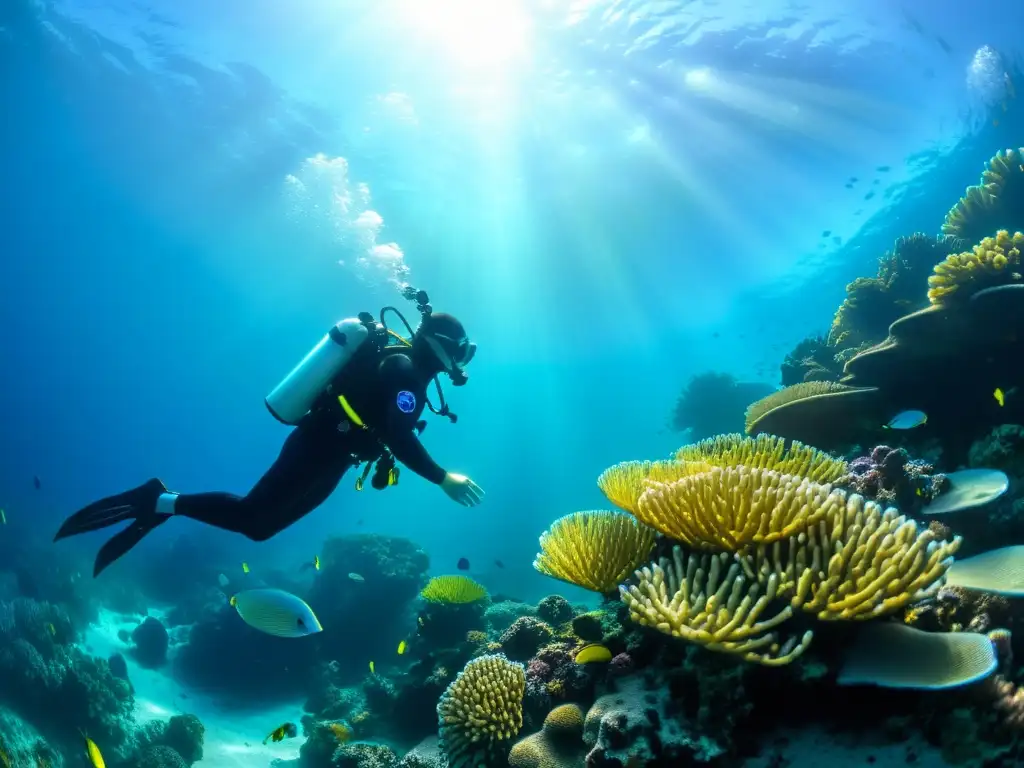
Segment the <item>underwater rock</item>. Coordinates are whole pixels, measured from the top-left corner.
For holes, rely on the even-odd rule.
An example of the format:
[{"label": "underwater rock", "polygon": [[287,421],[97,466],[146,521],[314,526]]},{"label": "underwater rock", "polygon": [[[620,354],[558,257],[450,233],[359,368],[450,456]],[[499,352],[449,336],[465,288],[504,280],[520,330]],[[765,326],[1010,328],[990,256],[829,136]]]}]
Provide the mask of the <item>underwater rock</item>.
[{"label": "underwater rock", "polygon": [[589,750],[586,759],[588,768],[653,764],[670,765],[687,765],[710,762],[724,753],[725,748],[691,727],[671,704],[668,692],[661,688],[647,689],[641,676],[622,680],[617,692],[601,696],[590,709],[585,720],[584,741]]},{"label": "underwater rock", "polygon": [[134,644],[131,651],[139,665],[148,669],[156,669],[166,664],[169,641],[168,633],[161,621],[149,615],[133,631],[131,637]]},{"label": "underwater rock", "polygon": [[163,738],[164,743],[175,750],[189,766],[203,759],[205,728],[197,716],[190,714],[173,715],[168,721]]},{"label": "underwater rock", "polygon": [[108,659],[108,663],[112,675],[117,678],[126,681],[134,693],[134,689],[129,678],[127,662],[122,654],[115,652]]},{"label": "underwater rock", "polygon": [[398,761],[398,755],[389,747],[377,744],[360,743],[342,745],[333,755],[333,768],[396,768]]},{"label": "underwater rock", "polygon": [[[904,611],[904,623],[920,629],[936,632],[956,632],[961,631],[986,632],[1006,625],[1012,621],[1011,607],[1007,598],[1000,595],[968,590],[958,586],[946,584],[939,591],[934,599],[910,607]],[[953,567],[963,561],[955,559]]]},{"label": "underwater rock", "polygon": [[540,619],[552,626],[558,626],[572,619],[574,614],[572,606],[564,597],[556,594],[543,598],[539,603],[537,607],[537,614]]},{"label": "underwater rock", "polygon": [[450,648],[464,642],[469,632],[483,630],[486,623],[485,616],[486,601],[476,601],[468,604],[438,603],[425,603],[417,617],[418,628],[415,637],[422,647],[418,652],[426,653],[431,651]]}]

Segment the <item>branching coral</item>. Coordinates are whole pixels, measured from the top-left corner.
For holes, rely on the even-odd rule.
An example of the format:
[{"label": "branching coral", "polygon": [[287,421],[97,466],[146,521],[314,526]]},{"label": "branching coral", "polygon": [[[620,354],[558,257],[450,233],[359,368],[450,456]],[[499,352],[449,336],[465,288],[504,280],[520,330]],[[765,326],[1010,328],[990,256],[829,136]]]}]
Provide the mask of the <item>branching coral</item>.
[{"label": "branching coral", "polygon": [[982,237],[999,229],[1024,226],[1024,208],[1021,204],[1024,199],[1024,148],[1016,149],[1000,150],[986,165],[979,185],[968,187],[964,195],[948,213],[942,227],[942,233],[970,242],[976,242]]},{"label": "branching coral", "polygon": [[965,300],[978,291],[995,286],[1022,282],[1021,252],[1024,247],[1024,234],[1017,232],[1011,236],[1007,230],[1000,230],[995,237],[986,237],[970,251],[951,255],[935,266],[934,273],[929,279],[928,298],[933,305],[947,305],[955,301]]},{"label": "branching coral", "polygon": [[812,636],[809,631],[800,638],[792,637],[780,645],[775,629],[792,616],[792,608],[788,607],[761,621],[761,616],[778,595],[779,577],[771,573],[764,581],[763,593],[757,579],[745,579],[740,563],[730,554],[687,554],[679,547],[675,547],[672,561],[665,559],[636,573],[636,584],[621,588],[621,597],[635,622],[701,645],[710,649],[739,655],[746,660],[768,665],[780,665],[788,663],[801,654],[810,642]]},{"label": "branching coral", "polygon": [[770,470],[738,466],[729,468],[716,467],[705,473],[666,484],[653,484],[641,497],[636,515],[641,521],[673,539],[694,546],[736,552],[751,544],[772,542],[798,535],[825,518],[831,512],[843,506],[845,500],[842,492],[797,475],[784,474]]},{"label": "branching coral", "polygon": [[522,704],[525,687],[525,671],[522,665],[510,661],[501,654],[480,657],[469,662],[443,694],[437,708],[441,743],[451,768],[482,768],[498,764],[506,758],[508,742],[517,735],[522,726]]},{"label": "branching coral", "polygon": [[473,603],[485,599],[488,595],[487,590],[471,578],[460,575],[443,575],[432,578],[420,593],[421,597],[428,602],[446,604],[464,604]]},{"label": "branching coral", "polygon": [[626,514],[606,511],[576,512],[556,520],[540,538],[540,551],[534,562],[535,569],[546,575],[601,593],[613,592],[620,582],[649,556],[654,546],[655,531]]},{"label": "branching coral", "polygon": [[824,518],[801,535],[756,548],[742,561],[749,576],[764,580],[774,575],[778,578],[778,593],[792,595],[791,605],[825,620],[864,620],[891,613],[932,596],[937,592],[960,544],[960,538],[942,542],[934,529],[923,529],[893,508],[884,508],[855,494],[844,499],[844,504],[830,506]]},{"label": "branching coral", "polygon": [[798,475],[815,482],[832,482],[844,476],[847,471],[846,463],[812,447],[792,440],[788,447],[784,438],[763,434],[752,438],[737,434],[730,434],[716,437],[680,448],[676,455],[677,460],[697,465],[704,464],[719,467],[733,467],[740,465],[751,468],[770,469],[782,474]]},{"label": "branching coral", "polygon": [[631,513],[635,512],[638,500],[650,481],[669,482],[694,474],[705,471],[710,468],[710,464],[700,461],[662,460],[664,461],[629,461],[616,464],[604,471],[599,477],[597,482],[600,489],[613,504]]}]

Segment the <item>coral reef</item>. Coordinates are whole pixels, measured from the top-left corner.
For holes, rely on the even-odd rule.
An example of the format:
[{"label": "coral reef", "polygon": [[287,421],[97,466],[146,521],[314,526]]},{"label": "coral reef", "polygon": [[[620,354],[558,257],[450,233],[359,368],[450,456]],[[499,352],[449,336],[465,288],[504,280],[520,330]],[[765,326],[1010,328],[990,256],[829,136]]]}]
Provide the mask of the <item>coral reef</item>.
[{"label": "coral reef", "polygon": [[677,399],[671,422],[672,429],[679,432],[688,431],[690,440],[703,439],[717,434],[735,432],[742,429],[744,413],[749,404],[773,392],[773,387],[764,384],[738,382],[733,376],[724,373],[708,372],[692,377]]},{"label": "coral reef", "polygon": [[484,587],[468,577],[460,575],[443,575],[432,578],[420,593],[421,597],[428,602],[446,604],[468,604],[483,600],[488,597],[487,591]]},{"label": "coral reef", "polygon": [[[819,335],[805,338],[786,356],[780,367],[782,387],[787,388],[798,384],[814,382],[836,382],[842,377],[844,361],[837,358],[837,351],[829,345],[826,337]],[[739,432],[739,428],[734,430],[723,430],[723,432]],[[766,393],[761,399],[770,395]]]},{"label": "coral reef", "polygon": [[574,612],[572,607],[568,600],[559,595],[551,595],[542,599],[537,606],[537,614],[540,619],[553,626],[557,626],[569,621],[573,618]]},{"label": "coral reef", "polygon": [[648,557],[654,546],[655,532],[628,514],[600,511],[574,513],[558,519],[540,537],[540,551],[533,564],[539,572],[599,593],[609,593],[616,589],[620,581]]},{"label": "coral reef", "polygon": [[886,338],[891,324],[908,313],[925,306],[925,293],[932,268],[949,254],[952,244],[948,238],[934,238],[919,232],[909,237],[899,239],[892,250],[880,258],[877,276],[870,278],[858,278],[846,287],[847,296],[836,313],[827,342],[839,359],[848,359],[853,354]]},{"label": "coral reef", "polygon": [[819,483],[833,482],[846,474],[847,469],[846,462],[808,445],[795,441],[790,442],[772,435],[760,434],[755,437],[748,437],[738,434],[728,434],[683,447],[675,454],[678,461],[703,463],[716,467],[730,468],[740,466],[756,469],[769,469],[782,474],[797,475]]},{"label": "coral reef", "polygon": [[541,646],[551,641],[554,636],[554,632],[550,626],[544,622],[530,617],[522,617],[515,621],[499,640],[504,654],[513,661],[525,661],[531,658]]},{"label": "coral reef", "polygon": [[880,402],[878,388],[869,386],[855,386],[827,381],[809,381],[785,388],[751,405],[746,412],[746,433],[750,435],[768,433],[827,448],[856,441],[865,425],[882,423],[887,404]]},{"label": "coral reef", "polygon": [[1021,283],[1024,278],[1021,273],[1021,250],[1024,246],[1024,234],[1017,232],[1012,235],[1006,230],[1000,230],[995,237],[986,237],[970,251],[950,255],[942,262],[935,266],[934,273],[929,279],[928,298],[933,305],[941,305],[968,300],[974,293],[997,286]]},{"label": "coral reef", "polygon": [[525,687],[525,671],[522,665],[510,661],[501,654],[480,657],[470,661],[449,686],[437,706],[441,744],[450,768],[471,768],[500,764],[507,753],[509,743],[519,732],[523,724],[522,703]]},{"label": "coral reef", "polygon": [[540,731],[517,742],[510,751],[508,761],[510,768],[584,768],[585,749],[582,741],[584,718],[582,710],[576,704],[563,704],[551,710],[545,719]]},{"label": "coral reef", "polygon": [[70,740],[78,738],[78,729],[88,732],[95,740],[103,742],[112,756],[120,755],[127,742],[133,699],[129,683],[113,676],[106,661],[88,655],[72,643],[74,633],[68,614],[59,607],[25,598],[19,598],[9,602],[0,602],[0,701],[23,717],[43,722],[51,720],[59,712],[62,725],[61,737]]},{"label": "coral reef", "polygon": [[911,515],[920,512],[922,505],[931,501],[944,490],[946,483],[945,475],[936,472],[933,465],[923,460],[913,460],[904,448],[895,449],[885,445],[879,445],[873,449],[869,455],[856,457],[849,464],[850,475],[839,480],[837,484],[869,499],[895,505]]},{"label": "coral reef", "polygon": [[972,244],[1001,229],[1024,229],[1024,170],[1020,170],[1024,161],[1024,149],[1009,148],[998,152],[987,162],[978,185],[968,187],[964,195],[953,207],[946,216],[941,229],[944,234]]}]

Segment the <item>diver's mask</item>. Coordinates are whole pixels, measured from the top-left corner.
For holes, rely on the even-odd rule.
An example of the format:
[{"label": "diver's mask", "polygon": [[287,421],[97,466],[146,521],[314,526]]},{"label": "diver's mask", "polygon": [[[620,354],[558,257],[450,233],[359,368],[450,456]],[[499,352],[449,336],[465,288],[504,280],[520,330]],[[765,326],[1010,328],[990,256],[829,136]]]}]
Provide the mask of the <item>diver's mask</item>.
[{"label": "diver's mask", "polygon": [[444,371],[447,372],[454,386],[464,386],[468,380],[465,368],[475,355],[477,347],[475,343],[470,342],[467,335],[457,339],[438,333],[426,333],[424,338],[431,350],[438,360]]}]

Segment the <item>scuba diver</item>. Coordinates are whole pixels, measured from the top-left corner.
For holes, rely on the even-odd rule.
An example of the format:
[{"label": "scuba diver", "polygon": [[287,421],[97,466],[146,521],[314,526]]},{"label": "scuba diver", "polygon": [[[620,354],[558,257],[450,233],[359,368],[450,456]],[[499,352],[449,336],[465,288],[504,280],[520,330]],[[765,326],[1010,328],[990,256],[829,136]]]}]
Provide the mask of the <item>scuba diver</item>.
[{"label": "scuba diver", "polygon": [[[402,295],[416,301],[422,320],[415,333],[396,307],[384,307],[377,322],[368,312],[338,322],[266,398],[267,409],[281,422],[294,426],[274,463],[245,496],[222,492],[183,494],[171,492],[155,478],[132,490],[97,501],[67,518],[53,540],[132,521],[99,549],[94,568],[94,577],[134,547],[147,534],[173,516],[185,517],[265,542],[321,505],[329,497],[349,469],[366,462],[355,488],[360,491],[373,467],[372,486],[379,490],[398,482],[396,460],[442,489],[454,502],[473,507],[481,501],[484,493],[469,477],[444,470],[432,459],[418,438],[426,423],[419,419],[425,406],[454,423],[457,419],[445,402],[438,376],[445,372],[456,387],[469,381],[464,369],[476,352],[461,323],[452,315],[432,312],[426,293],[407,286]],[[394,312],[409,330],[411,341],[388,329],[383,319],[388,311]],[[434,380],[441,408],[436,407],[427,399],[427,386]]]}]

